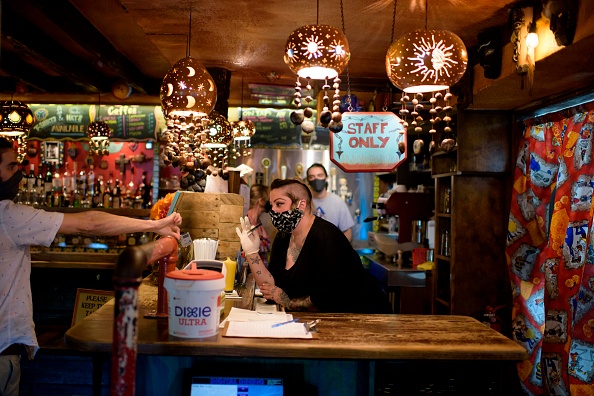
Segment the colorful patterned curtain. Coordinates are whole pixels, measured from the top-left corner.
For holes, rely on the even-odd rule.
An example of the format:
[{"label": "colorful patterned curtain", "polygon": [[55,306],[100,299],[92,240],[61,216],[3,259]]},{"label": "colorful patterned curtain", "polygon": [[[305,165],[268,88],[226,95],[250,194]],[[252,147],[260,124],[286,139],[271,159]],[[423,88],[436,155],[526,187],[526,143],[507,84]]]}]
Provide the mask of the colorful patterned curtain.
[{"label": "colorful patterned curtain", "polygon": [[594,267],[594,245],[592,196],[594,189],[594,164],[592,160],[592,134],[594,126],[594,106],[589,105],[526,122],[524,135],[516,162],[506,250],[513,295],[512,326],[513,338],[528,351],[531,358],[517,365],[523,391],[529,395],[594,395]]}]

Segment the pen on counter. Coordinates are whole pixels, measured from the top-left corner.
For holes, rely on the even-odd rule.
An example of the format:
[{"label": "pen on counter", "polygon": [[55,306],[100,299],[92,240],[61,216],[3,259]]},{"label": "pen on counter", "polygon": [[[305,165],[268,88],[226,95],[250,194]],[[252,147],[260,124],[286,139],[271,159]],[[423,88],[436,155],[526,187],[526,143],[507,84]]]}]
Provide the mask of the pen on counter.
[{"label": "pen on counter", "polygon": [[295,318],[295,319],[288,321],[284,322],[276,323],[271,326],[273,328],[279,327],[284,325],[297,322],[299,319],[300,318]]},{"label": "pen on counter", "polygon": [[248,230],[248,234],[252,233],[252,232],[264,224],[260,223],[254,226],[250,229]]}]

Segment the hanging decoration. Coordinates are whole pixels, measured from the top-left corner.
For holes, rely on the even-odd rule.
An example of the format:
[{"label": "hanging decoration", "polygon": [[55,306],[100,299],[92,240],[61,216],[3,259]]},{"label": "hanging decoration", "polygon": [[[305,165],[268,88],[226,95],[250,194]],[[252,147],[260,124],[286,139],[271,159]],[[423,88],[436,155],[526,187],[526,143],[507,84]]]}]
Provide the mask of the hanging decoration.
[{"label": "hanging decoration", "polygon": [[165,117],[177,116],[192,117],[196,118],[205,117],[210,113],[216,104],[217,90],[214,80],[203,65],[195,58],[187,57],[178,61],[165,76],[161,85],[160,96],[162,108]]},{"label": "hanging decoration", "polygon": [[99,97],[98,105],[90,107],[89,111],[91,117],[91,121],[87,127],[87,135],[89,138],[89,144],[90,146],[89,155],[105,155],[109,154],[109,146],[110,144],[109,139],[111,135],[111,129],[108,124],[100,120],[101,100],[101,95],[99,92],[98,99]]},{"label": "hanging decoration", "polygon": [[35,122],[35,118],[32,112],[26,103],[19,101],[15,101],[11,99],[10,101],[4,101],[0,102],[0,136],[4,137],[11,141],[17,142],[17,157],[19,161],[24,161],[27,149],[27,137],[30,130],[33,126]]},{"label": "hanging decoration", "polygon": [[228,146],[233,142],[233,130],[231,125],[227,119],[216,111],[213,110],[209,116],[208,122],[204,128],[204,135],[205,139],[201,145],[207,150],[213,166],[223,169],[228,163],[228,154],[229,156]]},{"label": "hanging decoration", "polygon": [[217,88],[214,80],[201,62],[190,56],[192,25],[192,10],[190,10],[189,29],[186,50],[186,57],[177,61],[163,79],[160,90],[160,95],[162,110],[166,120],[167,129],[161,134],[160,141],[162,145],[161,158],[164,165],[170,165],[181,168],[180,187],[185,190],[199,192],[203,191],[206,184],[206,170],[211,164],[207,149],[203,145],[207,140],[205,128],[209,121],[208,116],[215,107],[217,96]]},{"label": "hanging decoration", "polygon": [[[315,126],[311,119],[313,111],[310,107],[313,101],[313,92],[311,80],[323,80],[324,100],[323,109],[319,116],[320,124],[334,132],[342,130],[342,116],[339,110],[340,99],[339,92],[339,86],[341,82],[339,75],[347,66],[350,55],[348,40],[343,32],[332,26],[318,24],[319,10],[319,0],[317,4],[317,11],[316,24],[302,26],[291,33],[286,43],[284,61],[297,76],[295,87],[295,97],[294,102],[298,110],[291,114],[291,121],[296,125],[300,125],[303,133],[308,135],[315,131]],[[302,85],[300,79],[305,79],[307,92],[304,100],[307,107],[301,111]],[[333,79],[334,97],[332,112],[330,112],[330,100],[328,94],[330,87],[328,81]],[[342,0],[341,2],[341,16],[343,11]]]},{"label": "hanging decoration", "polygon": [[[468,55],[465,45],[459,37],[451,32],[443,30],[427,30],[427,2],[425,2],[425,29],[420,29],[406,34],[392,44],[387,51],[386,60],[386,71],[391,82],[402,91],[400,116],[406,129],[409,125],[407,117],[411,116],[410,126],[414,127],[415,132],[420,134],[424,120],[420,112],[425,109],[424,98],[424,93],[433,93],[428,103],[432,106],[429,111],[431,127],[429,131],[432,137],[429,150],[432,154],[436,149],[435,137],[436,130],[434,125],[442,120],[439,115],[443,110],[446,115],[442,118],[446,122],[441,148],[446,151],[450,151],[455,146],[455,142],[450,125],[452,107],[450,102],[454,96],[449,92],[451,86],[457,83],[465,73],[468,61]],[[416,147],[422,150],[422,145],[417,142]],[[407,103],[412,103],[411,111],[408,108]]]},{"label": "hanging decoration", "polygon": [[232,123],[233,147],[232,146],[233,154],[233,158],[236,159],[242,155],[247,156],[251,155],[250,149],[251,147],[251,138],[256,132],[254,123],[249,120],[243,120],[243,109],[244,87],[244,82],[242,76],[242,83],[239,120]]}]

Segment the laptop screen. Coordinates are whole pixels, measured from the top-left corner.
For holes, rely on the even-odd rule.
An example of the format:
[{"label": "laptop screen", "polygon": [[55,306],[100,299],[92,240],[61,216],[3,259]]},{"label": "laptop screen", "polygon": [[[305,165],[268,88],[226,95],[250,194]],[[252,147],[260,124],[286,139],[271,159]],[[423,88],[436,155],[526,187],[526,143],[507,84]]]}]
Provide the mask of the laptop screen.
[{"label": "laptop screen", "polygon": [[243,377],[229,377],[207,376],[192,376],[191,381],[190,396],[283,396],[283,380],[280,378],[265,378]]}]

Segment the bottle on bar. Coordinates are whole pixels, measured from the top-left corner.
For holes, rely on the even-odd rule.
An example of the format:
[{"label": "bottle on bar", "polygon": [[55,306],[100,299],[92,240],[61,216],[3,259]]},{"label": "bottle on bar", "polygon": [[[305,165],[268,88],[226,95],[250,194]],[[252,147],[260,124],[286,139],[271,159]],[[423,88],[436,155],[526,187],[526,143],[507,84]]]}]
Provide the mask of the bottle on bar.
[{"label": "bottle on bar", "polygon": [[35,204],[37,199],[36,192],[35,183],[36,185],[36,178],[34,170],[35,166],[31,162],[30,167],[30,169],[29,174],[27,178],[27,193],[26,204],[33,205]]},{"label": "bottle on bar", "polygon": [[62,177],[62,188],[64,195],[69,194],[72,188],[72,182],[70,173],[68,170],[68,164],[66,161],[64,164],[64,171]]},{"label": "bottle on bar", "polygon": [[112,208],[117,209],[121,208],[121,196],[120,183],[119,179],[116,179],[116,183],[114,188],[112,192]]},{"label": "bottle on bar", "polygon": [[52,173],[50,164],[47,164],[47,168],[44,180],[45,198],[45,205],[47,206],[51,206],[52,201],[53,179],[53,175]]},{"label": "bottle on bar", "polygon": [[107,182],[105,189],[102,196],[103,198],[103,207],[107,209],[112,207],[113,196],[112,195],[112,178],[113,174],[114,173],[110,172],[110,177]]},{"label": "bottle on bar", "polygon": [[34,203],[39,206],[44,206],[45,204],[45,194],[46,196],[45,187],[44,176],[42,172],[41,163],[40,163],[38,167],[38,171],[36,179],[35,187],[37,195],[37,201]]}]

